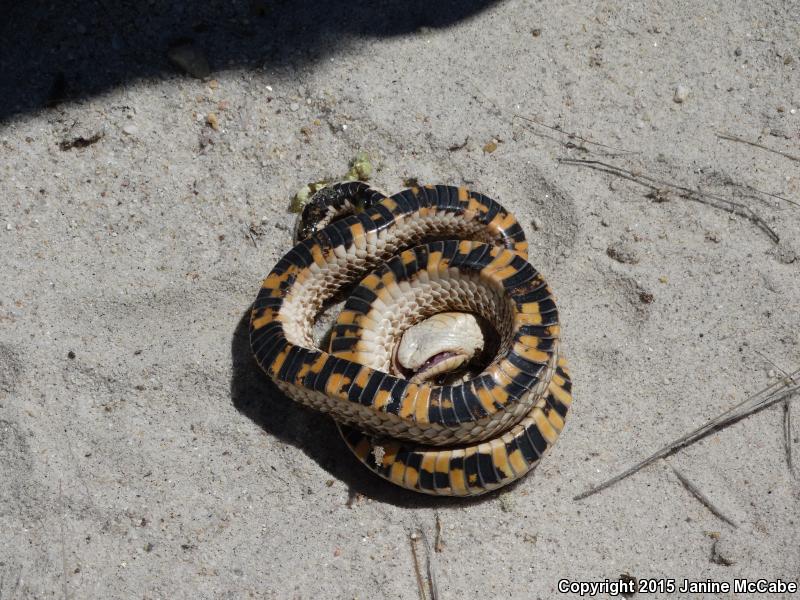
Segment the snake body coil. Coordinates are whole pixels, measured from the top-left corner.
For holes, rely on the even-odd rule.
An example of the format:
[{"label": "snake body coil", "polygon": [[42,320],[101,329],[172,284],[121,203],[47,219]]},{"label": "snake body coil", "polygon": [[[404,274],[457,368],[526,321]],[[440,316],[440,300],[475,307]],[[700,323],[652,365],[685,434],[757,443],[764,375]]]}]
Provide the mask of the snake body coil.
[{"label": "snake body coil", "polygon": [[[333,416],[352,451],[371,470],[397,484],[419,492],[440,495],[477,495],[510,483],[533,468],[560,433],[571,402],[571,383],[564,359],[558,353],[559,328],[558,313],[549,286],[527,260],[527,242],[518,221],[494,200],[463,188],[444,186],[414,187],[388,197],[360,182],[334,185],[334,192],[343,198],[364,199],[365,210],[338,220],[302,240],[279,261],[263,284],[251,311],[250,344],[260,366],[290,398]],[[498,352],[479,375],[455,386],[415,383],[389,372],[393,353],[404,330],[424,319],[447,310],[474,313],[494,326],[500,339]],[[360,280],[334,325],[328,352],[314,348],[312,324],[325,303]]]}]

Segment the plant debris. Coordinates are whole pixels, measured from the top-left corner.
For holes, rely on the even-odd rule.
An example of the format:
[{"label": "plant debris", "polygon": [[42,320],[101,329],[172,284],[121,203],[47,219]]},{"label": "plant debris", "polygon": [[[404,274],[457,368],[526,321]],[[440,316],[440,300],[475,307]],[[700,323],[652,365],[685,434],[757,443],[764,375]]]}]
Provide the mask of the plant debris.
[{"label": "plant debris", "polygon": [[664,458],[684,448],[709,435],[745,418],[754,413],[765,409],[777,403],[792,399],[794,395],[800,392],[800,370],[799,368],[782,379],[769,385],[701,426],[669,443],[648,457],[617,475],[575,496],[574,500],[582,500],[603,490],[634,474],[646,466],[659,459]]},{"label": "plant debris", "polygon": [[64,140],[59,143],[60,150],[65,151],[77,148],[84,148],[94,144],[101,140],[106,133],[102,130],[88,137],[80,136],[68,140]]},{"label": "plant debris", "polygon": [[696,190],[674,183],[658,179],[638,171],[633,171],[597,160],[583,159],[559,158],[558,163],[587,167],[626,179],[648,188],[658,197],[664,195],[664,187],[680,192],[679,196],[736,214],[745,217],[762,229],[776,245],[780,240],[778,234],[756,213],[748,206],[719,195]]}]

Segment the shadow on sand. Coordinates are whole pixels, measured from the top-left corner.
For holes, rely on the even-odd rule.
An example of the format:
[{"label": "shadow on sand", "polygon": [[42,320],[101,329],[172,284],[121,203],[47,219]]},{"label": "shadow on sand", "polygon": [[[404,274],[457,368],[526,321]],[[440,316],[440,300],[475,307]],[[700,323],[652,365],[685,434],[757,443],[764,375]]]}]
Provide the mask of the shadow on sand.
[{"label": "shadow on sand", "polygon": [[0,25],[0,123],[13,115],[33,111],[67,100],[79,100],[136,80],[178,73],[167,57],[168,48],[190,42],[207,56],[211,71],[234,68],[264,69],[289,76],[299,67],[321,59],[358,38],[378,38],[410,34],[423,27],[444,28],[475,14],[498,0],[390,0],[379,2],[371,0],[154,0],[140,2],[128,0],[67,0],[56,2],[34,0],[4,3]]},{"label": "shadow on sand", "polygon": [[[263,372],[254,359],[250,347],[248,330],[250,309],[248,309],[239,322],[233,336],[231,345],[232,363],[231,395],[233,404],[238,410],[264,429],[268,434],[306,453],[334,478],[344,482],[349,488],[351,497],[358,493],[374,500],[408,508],[439,508],[470,505],[494,498],[498,492],[470,498],[434,497],[415,493],[391,484],[370,472],[353,455],[340,437],[336,426],[330,417],[307,408],[286,397]],[[515,483],[502,489],[507,490],[514,488]]]}]

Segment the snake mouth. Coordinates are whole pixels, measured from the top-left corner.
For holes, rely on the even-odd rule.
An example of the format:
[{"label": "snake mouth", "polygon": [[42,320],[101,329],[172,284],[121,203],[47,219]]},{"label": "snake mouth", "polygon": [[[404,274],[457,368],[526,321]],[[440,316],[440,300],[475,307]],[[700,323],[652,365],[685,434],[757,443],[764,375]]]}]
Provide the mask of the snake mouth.
[{"label": "snake mouth", "polygon": [[416,374],[419,375],[423,374],[437,365],[450,358],[461,356],[455,352],[447,351],[443,351],[430,357],[416,370]]},{"label": "snake mouth", "polygon": [[414,383],[420,383],[428,381],[438,385],[444,385],[448,380],[464,374],[464,368],[471,357],[467,355],[453,351],[441,351],[427,358],[423,364],[416,368],[404,367],[395,356],[394,365],[395,369],[398,374]]},{"label": "snake mouth", "polygon": [[452,374],[467,361],[469,357],[463,354],[450,351],[442,351],[428,358],[415,372],[411,378],[411,381],[417,383],[428,380],[437,376],[437,375]]}]

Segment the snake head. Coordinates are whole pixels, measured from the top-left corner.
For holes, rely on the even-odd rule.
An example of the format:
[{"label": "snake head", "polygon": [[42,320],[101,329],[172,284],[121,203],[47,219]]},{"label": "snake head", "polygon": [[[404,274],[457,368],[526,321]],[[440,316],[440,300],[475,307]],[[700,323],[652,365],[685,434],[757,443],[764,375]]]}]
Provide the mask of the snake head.
[{"label": "snake head", "polygon": [[417,383],[435,378],[440,375],[452,372],[467,364],[482,352],[484,345],[484,336],[475,316],[469,313],[453,312],[446,312],[437,314],[411,327],[404,332],[395,354],[396,367],[403,373],[411,373],[411,381]]}]

